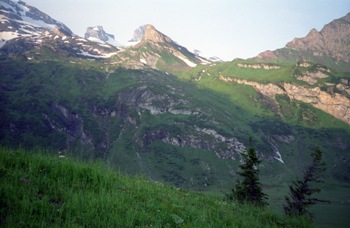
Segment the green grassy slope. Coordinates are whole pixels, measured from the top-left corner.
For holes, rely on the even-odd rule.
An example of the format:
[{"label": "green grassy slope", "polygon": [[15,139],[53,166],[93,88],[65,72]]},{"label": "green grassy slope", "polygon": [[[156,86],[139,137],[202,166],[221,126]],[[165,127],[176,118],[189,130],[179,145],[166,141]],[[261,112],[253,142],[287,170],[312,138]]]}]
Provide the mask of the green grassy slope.
[{"label": "green grassy slope", "polygon": [[[187,72],[188,78],[179,76],[182,80],[170,75],[148,69],[136,70],[117,68],[111,73],[106,73],[106,68],[114,68],[97,61],[86,61],[76,64],[59,59],[35,63],[19,61],[3,61],[1,71],[2,92],[0,91],[2,109],[0,113],[2,119],[0,136],[2,145],[22,145],[28,148],[38,146],[68,151],[84,158],[102,158],[121,171],[134,174],[141,172],[152,178],[186,188],[210,190],[227,189],[232,177],[231,172],[237,169],[238,161],[220,159],[213,153],[223,145],[206,145],[201,149],[188,146],[178,146],[163,142],[161,136],[166,135],[175,138],[186,139],[186,135],[197,134],[194,128],[211,129],[226,137],[234,137],[246,144],[249,134],[255,138],[258,151],[267,159],[274,152],[268,141],[268,137],[293,135],[294,141],[286,143],[274,139],[285,163],[283,164],[274,160],[266,161],[262,171],[265,176],[282,176],[281,182],[293,179],[296,172],[305,164],[308,151],[317,145],[323,149],[328,160],[328,178],[347,182],[348,165],[341,162],[350,156],[346,153],[347,141],[350,134],[350,128],[340,121],[304,103],[293,102],[282,96],[277,98],[277,105],[263,99],[252,87],[220,81],[214,74],[202,76],[200,81],[191,80],[191,72]],[[162,97],[152,103],[154,107],[165,110],[173,103],[180,102],[172,107],[181,110],[199,111],[197,114],[187,115],[166,112],[155,115],[137,105],[138,99],[131,100],[136,88],[145,87],[152,97]],[[55,104],[62,105],[73,118],[65,118],[58,109],[54,107]],[[91,139],[90,143],[81,143],[80,127]],[[148,132],[160,132],[159,137],[146,141]],[[213,139],[206,135],[201,135],[200,141],[209,141]],[[83,124],[79,125],[74,119],[77,114]],[[274,178],[268,182],[279,180]]]},{"label": "green grassy slope", "polygon": [[[281,200],[287,192],[286,185],[300,173],[308,160],[308,152],[318,145],[324,152],[327,164],[326,183],[322,189],[337,202],[346,201],[348,194],[338,194],[338,192],[346,192],[349,187],[349,142],[350,128],[342,122],[329,115],[302,102],[290,101],[286,96],[277,96],[275,102],[262,97],[252,87],[233,83],[227,83],[217,79],[220,75],[237,77],[264,82],[294,81],[291,74],[294,64],[286,63],[278,70],[247,69],[236,66],[242,60],[210,66],[199,66],[189,71],[179,73],[178,77],[147,68],[136,70],[110,64],[104,61],[95,61],[83,59],[66,59],[44,55],[37,61],[31,61],[6,59],[1,62],[0,114],[1,120],[0,145],[49,148],[86,159],[101,158],[112,167],[124,173],[137,174],[141,173],[148,178],[187,189],[211,192],[227,192],[232,185],[239,162],[239,156],[235,160],[219,158],[214,152],[225,149],[225,143],[212,143],[217,139],[207,134],[199,134],[196,128],[215,130],[219,134],[228,138],[234,137],[246,145],[249,135],[253,136],[255,145],[263,159],[260,169],[264,188],[270,192],[271,200]],[[279,148],[284,164],[274,159],[274,146]],[[191,115],[171,113],[170,108],[174,110],[194,111]],[[163,112],[153,115],[145,105],[149,105]],[[171,144],[171,140],[188,141],[182,145]],[[279,138],[285,139],[291,136],[295,139],[285,142]],[[330,210],[324,207],[321,214]],[[342,218],[334,216],[334,221]],[[346,77],[340,73],[339,77]]]},{"label": "green grassy slope", "polygon": [[98,163],[81,163],[68,158],[60,158],[56,156],[43,155],[41,151],[10,150],[5,148],[0,148],[0,225],[8,227],[24,226],[29,227],[55,226],[64,227],[68,226],[119,227],[254,227],[308,227],[312,225],[302,218],[294,219],[276,215],[268,209],[260,209],[245,205],[239,205],[234,202],[224,202],[223,198],[185,191],[141,178],[131,178],[112,171]]}]

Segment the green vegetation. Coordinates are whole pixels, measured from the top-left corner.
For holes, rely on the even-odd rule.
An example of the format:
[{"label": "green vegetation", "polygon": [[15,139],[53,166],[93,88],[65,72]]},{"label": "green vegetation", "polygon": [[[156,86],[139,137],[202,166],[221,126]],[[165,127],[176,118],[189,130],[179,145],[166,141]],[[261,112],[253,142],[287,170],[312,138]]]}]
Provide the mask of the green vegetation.
[{"label": "green vegetation", "polygon": [[252,140],[250,137],[250,145],[246,153],[242,153],[243,162],[240,166],[240,170],[238,173],[242,180],[238,179],[232,191],[232,195],[228,197],[234,199],[241,203],[248,203],[257,206],[265,206],[267,203],[267,195],[262,192],[261,184],[259,178],[259,171],[258,166],[261,162],[256,153],[255,149],[252,144]]},{"label": "green vegetation", "polygon": [[286,205],[284,206],[284,210],[286,215],[295,216],[307,215],[311,218],[313,217],[311,213],[306,209],[311,205],[315,204],[318,202],[325,202],[324,200],[320,200],[312,196],[316,193],[318,193],[322,190],[311,186],[311,184],[316,183],[323,183],[323,173],[326,169],[326,165],[322,160],[322,151],[317,147],[311,154],[312,160],[312,164],[306,167],[303,176],[302,180],[293,181],[293,185],[289,185],[289,189],[290,191],[289,196],[286,196]]},{"label": "green vegetation", "polygon": [[112,171],[99,163],[94,162],[86,163],[77,162],[69,158],[62,158],[37,151],[12,150],[1,147],[0,152],[0,210],[1,226],[12,227],[24,226],[28,227],[59,226],[127,227],[145,227],[149,226],[158,227],[263,227],[308,227],[312,225],[302,218],[289,218],[275,214],[269,210],[264,210],[247,205],[239,205],[234,202],[224,202],[221,198],[183,190],[167,186],[157,182],[152,182],[142,178],[134,177],[128,177]]},{"label": "green vegetation", "polygon": [[[141,173],[149,179],[166,183],[177,187],[219,195],[231,188],[241,158],[238,152],[227,147],[227,143],[236,140],[243,144],[248,145],[247,135],[252,135],[256,141],[255,147],[264,162],[259,167],[263,191],[269,194],[269,203],[280,212],[284,195],[288,193],[288,185],[309,162],[308,154],[303,153],[318,145],[323,151],[327,166],[324,185],[321,194],[323,198],[332,200],[332,205],[316,205],[311,210],[315,210],[316,222],[327,219],[331,207],[333,213],[327,224],[332,226],[343,219],[341,225],[349,224],[348,217],[343,215],[348,211],[350,172],[348,147],[349,143],[350,129],[347,124],[305,103],[293,100],[285,95],[279,95],[274,98],[269,98],[259,93],[251,86],[221,81],[219,75],[279,85],[285,81],[309,86],[304,82],[297,81],[293,75],[293,69],[300,70],[293,61],[282,61],[265,63],[270,66],[281,65],[279,69],[257,69],[240,67],[236,64],[260,64],[254,60],[237,60],[227,63],[219,63],[211,65],[201,65],[182,72],[176,72],[176,76],[145,67],[134,69],[116,56],[108,60],[92,60],[80,58],[61,58],[51,51],[43,49],[31,51],[28,55],[34,56],[32,61],[28,61],[23,56],[16,59],[1,57],[0,78],[0,120],[0,145],[15,147],[19,145],[25,148],[48,148],[66,153],[81,159],[100,159],[111,167],[125,174],[137,175]],[[350,74],[332,69],[330,75],[323,82],[342,83]],[[176,65],[169,54],[166,64]],[[331,86],[325,85],[323,89],[327,92]],[[332,88],[334,93],[340,93],[337,89]]]}]

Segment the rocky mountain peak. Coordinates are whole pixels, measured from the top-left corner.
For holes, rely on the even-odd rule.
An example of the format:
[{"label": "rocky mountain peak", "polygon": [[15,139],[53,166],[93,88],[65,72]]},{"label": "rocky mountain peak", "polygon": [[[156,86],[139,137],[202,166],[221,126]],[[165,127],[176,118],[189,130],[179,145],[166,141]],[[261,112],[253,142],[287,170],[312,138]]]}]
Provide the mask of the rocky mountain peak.
[{"label": "rocky mountain peak", "polygon": [[28,34],[39,33],[45,29],[53,31],[54,28],[57,27],[66,34],[72,36],[73,34],[71,30],[67,26],[60,22],[52,18],[48,15],[42,12],[36,8],[29,5],[22,1],[18,0],[14,1],[8,0],[1,0],[0,8],[2,12],[2,16],[1,21],[3,28],[1,28],[1,31],[6,31],[8,27],[16,29],[18,34]]},{"label": "rocky mountain peak", "polygon": [[140,42],[142,39],[144,35],[146,27],[146,25],[142,25],[144,26],[141,26],[135,30],[133,35],[132,39],[131,39],[127,42]]},{"label": "rocky mountain peak", "polygon": [[12,55],[13,53],[17,53],[21,54],[27,51],[34,49],[38,50],[44,47],[50,49],[60,57],[67,56],[77,56],[89,58],[107,58],[115,54],[118,49],[111,45],[103,45],[83,39],[81,37],[74,35],[70,29],[62,23],[52,18],[48,15],[33,7],[19,0],[0,0],[0,8],[1,12],[0,19],[0,55]]},{"label": "rocky mountain peak", "polygon": [[100,40],[105,42],[109,40],[110,38],[115,39],[114,35],[106,33],[102,26],[96,26],[94,27],[89,27],[87,28],[87,32],[85,34],[85,38],[87,39],[91,39],[91,38]]},{"label": "rocky mountain peak", "polygon": [[350,13],[341,18],[334,20],[328,24],[324,26],[319,33],[316,29],[312,29],[305,38],[295,38],[292,42],[287,43],[286,47],[301,51],[305,51],[310,53],[315,56],[330,56],[337,60],[347,61],[346,62],[350,61]]},{"label": "rocky mountain peak", "polygon": [[173,42],[172,39],[160,32],[152,25],[149,24],[145,26],[145,30],[144,35],[142,39],[142,41],[151,41],[157,43],[167,43],[165,42],[171,43]]}]

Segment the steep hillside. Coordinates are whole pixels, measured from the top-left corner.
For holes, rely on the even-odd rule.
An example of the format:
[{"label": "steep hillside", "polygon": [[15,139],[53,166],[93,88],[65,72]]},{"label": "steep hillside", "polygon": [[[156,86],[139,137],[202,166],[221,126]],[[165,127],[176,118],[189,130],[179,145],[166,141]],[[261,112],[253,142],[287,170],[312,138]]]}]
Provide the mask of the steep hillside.
[{"label": "steep hillside", "polygon": [[255,59],[259,61],[273,61],[286,60],[294,62],[301,61],[307,61],[324,65],[342,71],[350,72],[350,29],[350,12],[345,16],[335,20],[324,26],[320,32],[313,28],[305,38],[296,38],[287,44],[284,48],[273,51],[267,51],[259,54]]},{"label": "steep hillside", "polygon": [[312,29],[306,37],[302,38],[297,38],[287,44],[286,47],[296,50],[300,50],[312,53],[315,56],[329,56],[333,58],[337,61],[341,61],[348,62],[350,61],[350,12],[347,15],[332,22],[324,26],[319,33],[316,29]]},{"label": "steep hillside", "polygon": [[144,226],[167,227],[183,226],[188,227],[198,226],[231,227],[241,226],[246,227],[273,227],[282,225],[296,227],[311,227],[311,224],[301,218],[293,219],[277,215],[270,211],[223,201],[221,197],[209,196],[197,193],[185,191],[164,185],[158,182],[151,182],[145,179],[127,177],[107,169],[105,166],[94,163],[80,163],[64,157],[40,155],[41,151],[36,151],[34,156],[30,151],[17,151],[0,148],[0,225],[5,227],[28,226],[32,227],[41,226],[61,226],[128,227]]}]

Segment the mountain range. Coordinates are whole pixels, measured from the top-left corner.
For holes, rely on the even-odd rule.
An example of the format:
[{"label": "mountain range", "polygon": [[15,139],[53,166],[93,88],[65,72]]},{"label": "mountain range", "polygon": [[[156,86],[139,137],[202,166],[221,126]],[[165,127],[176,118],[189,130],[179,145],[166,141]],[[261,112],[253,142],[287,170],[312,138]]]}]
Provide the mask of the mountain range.
[{"label": "mountain range", "polygon": [[[129,174],[141,174],[152,180],[165,182],[179,187],[202,191],[218,192],[227,190],[233,184],[240,161],[251,135],[259,156],[263,161],[260,168],[264,187],[276,201],[282,200],[287,188],[287,182],[294,178],[309,161],[308,153],[317,145],[323,151],[327,164],[326,182],[328,190],[323,192],[333,201],[348,201],[348,189],[350,185],[350,141],[350,43],[349,39],[350,14],[329,23],[319,32],[313,29],[303,38],[296,38],[281,49],[263,52],[251,59],[237,59],[224,63],[218,58],[203,58],[199,51],[191,52],[149,24],[139,27],[135,32],[128,45],[119,45],[114,36],[104,31],[103,26],[89,27],[84,38],[76,35],[65,25],[37,9],[21,1],[0,0],[0,63],[1,145],[11,147],[20,145],[27,148],[39,147],[48,148],[58,153],[85,159],[102,159],[113,168]],[[339,216],[346,211],[346,207],[332,205]]]}]

